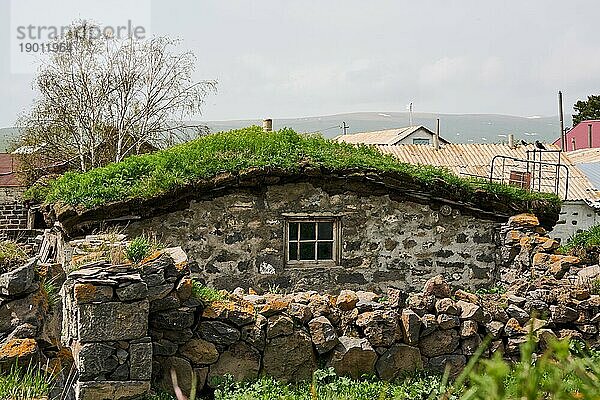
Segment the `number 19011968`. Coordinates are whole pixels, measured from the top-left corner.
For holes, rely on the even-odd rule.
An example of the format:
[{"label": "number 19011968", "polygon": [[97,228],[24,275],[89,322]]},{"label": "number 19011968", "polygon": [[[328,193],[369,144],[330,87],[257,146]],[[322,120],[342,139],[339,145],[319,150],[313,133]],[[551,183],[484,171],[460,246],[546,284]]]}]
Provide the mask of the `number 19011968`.
[{"label": "number 19011968", "polygon": [[70,52],[72,49],[72,44],[66,43],[49,43],[28,42],[24,43],[19,43],[19,48],[22,53],[33,53]]}]

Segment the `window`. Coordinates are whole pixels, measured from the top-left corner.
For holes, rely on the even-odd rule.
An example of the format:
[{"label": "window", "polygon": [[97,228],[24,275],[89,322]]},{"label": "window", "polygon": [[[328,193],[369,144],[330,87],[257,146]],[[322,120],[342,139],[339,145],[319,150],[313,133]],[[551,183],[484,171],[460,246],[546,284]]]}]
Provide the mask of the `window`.
[{"label": "window", "polygon": [[288,220],[286,225],[287,239],[287,261],[290,263],[300,262],[304,263],[309,262],[334,262],[338,259],[337,255],[338,247],[337,241],[338,237],[337,231],[338,227],[338,221],[333,218],[321,218],[317,219],[292,219]]},{"label": "window", "polygon": [[522,189],[530,189],[531,172],[511,171],[510,174],[509,183],[510,185],[518,187]]},{"label": "window", "polygon": [[412,144],[424,145],[428,145],[430,144],[430,140],[427,138],[414,138],[412,142],[414,143]]}]

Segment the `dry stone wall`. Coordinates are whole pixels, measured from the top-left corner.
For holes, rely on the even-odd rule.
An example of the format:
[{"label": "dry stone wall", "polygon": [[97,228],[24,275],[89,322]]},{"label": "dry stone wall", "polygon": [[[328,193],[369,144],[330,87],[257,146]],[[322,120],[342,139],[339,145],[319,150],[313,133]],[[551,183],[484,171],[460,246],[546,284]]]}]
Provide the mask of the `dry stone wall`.
[{"label": "dry stone wall", "polygon": [[[473,289],[489,286],[497,280],[501,261],[497,252],[499,223],[485,216],[466,215],[448,205],[439,206],[420,204],[386,194],[366,193],[343,187],[331,188],[325,183],[292,183],[268,186],[260,190],[241,190],[204,200],[194,200],[185,209],[131,223],[125,228],[130,238],[146,232],[157,232],[163,242],[182,246],[193,262],[192,272],[212,286],[229,290],[239,287],[266,290],[275,287],[289,291],[315,290],[322,291],[348,289],[382,291],[391,286],[406,290],[418,289],[432,276],[443,274],[452,286]],[[339,231],[339,260],[335,263],[286,263],[285,220],[295,216],[336,217],[341,227]]]},{"label": "dry stone wall", "polygon": [[196,294],[185,254],[177,248],[157,253],[139,265],[111,266],[100,263],[86,266],[70,274],[64,287],[65,309],[64,342],[73,349],[79,373],[78,399],[124,398],[142,393],[150,388],[172,391],[174,371],[183,393],[190,393],[194,374],[202,390],[213,389],[226,374],[237,380],[249,380],[266,375],[288,382],[310,379],[313,371],[321,366],[332,367],[338,374],[357,378],[364,374],[373,374],[384,380],[392,380],[407,372],[422,368],[442,372],[448,365],[454,374],[462,369],[488,335],[492,340],[484,356],[500,351],[506,358],[518,358],[519,348],[531,333],[542,349],[554,338],[574,338],[599,347],[600,297],[586,281],[600,275],[598,267],[582,267],[576,258],[553,254],[556,244],[543,233],[534,216],[522,215],[511,219],[503,231],[507,240],[502,252],[512,264],[502,274],[512,277],[512,283],[495,294],[476,294],[460,289],[456,290],[440,275],[427,279],[421,291],[410,293],[391,287],[380,293],[346,289],[334,294],[304,291],[287,294],[266,293],[260,295],[239,287],[215,302]]}]

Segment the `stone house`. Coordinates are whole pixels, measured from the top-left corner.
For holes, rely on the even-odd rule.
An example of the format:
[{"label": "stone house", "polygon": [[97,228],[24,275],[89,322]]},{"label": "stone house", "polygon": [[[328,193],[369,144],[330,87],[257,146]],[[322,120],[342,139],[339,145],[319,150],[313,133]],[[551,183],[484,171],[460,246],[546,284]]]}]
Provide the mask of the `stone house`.
[{"label": "stone house", "polygon": [[[86,232],[101,224],[119,223],[130,237],[150,232],[157,233],[164,244],[179,244],[190,257],[192,273],[212,286],[232,290],[237,287],[261,289],[338,291],[342,288],[382,291],[391,286],[406,289],[419,286],[432,276],[443,273],[452,285],[474,289],[492,285],[497,279],[502,261],[497,248],[499,226],[512,215],[529,207],[483,193],[476,198],[464,202],[442,182],[435,188],[423,188],[409,178],[397,173],[379,173],[371,171],[326,171],[310,168],[298,173],[252,169],[233,174],[223,174],[213,179],[145,201],[124,201],[85,211],[62,207],[55,209],[55,217],[71,235]],[[539,213],[547,225],[553,223],[553,210],[540,208]]]},{"label": "stone house", "polygon": [[8,153],[0,153],[0,235],[12,237],[14,232],[20,231],[28,228],[29,213],[22,200],[22,195],[26,188],[18,176],[19,167],[18,156]]}]

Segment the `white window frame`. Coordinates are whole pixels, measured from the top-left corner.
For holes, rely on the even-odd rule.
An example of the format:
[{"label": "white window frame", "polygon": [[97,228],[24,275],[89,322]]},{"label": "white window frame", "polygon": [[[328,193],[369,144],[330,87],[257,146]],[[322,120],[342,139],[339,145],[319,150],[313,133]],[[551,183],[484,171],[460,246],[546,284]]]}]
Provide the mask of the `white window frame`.
[{"label": "white window frame", "polygon": [[[341,221],[339,216],[334,216],[302,214],[285,215],[284,234],[284,245],[285,261],[286,265],[301,267],[302,266],[334,266],[338,265],[341,258]],[[315,240],[299,240],[300,228],[298,230],[298,237],[294,241],[295,243],[310,242],[318,243],[318,222],[328,222],[333,224],[333,240],[321,240],[321,242],[333,242],[332,259],[328,260],[302,260],[290,259],[289,245],[290,247],[289,228],[290,223],[312,223],[316,224],[315,231]],[[315,249],[315,259],[317,256],[317,252]],[[298,252],[300,251],[298,247]]]}]

